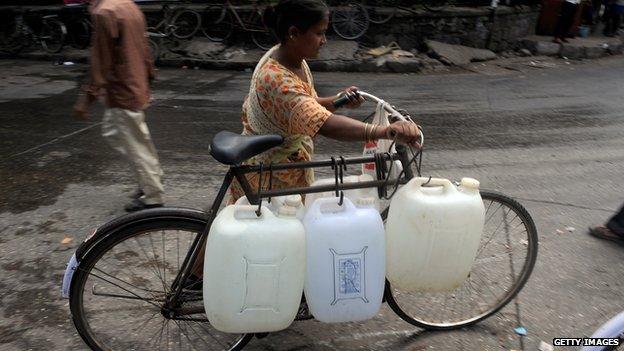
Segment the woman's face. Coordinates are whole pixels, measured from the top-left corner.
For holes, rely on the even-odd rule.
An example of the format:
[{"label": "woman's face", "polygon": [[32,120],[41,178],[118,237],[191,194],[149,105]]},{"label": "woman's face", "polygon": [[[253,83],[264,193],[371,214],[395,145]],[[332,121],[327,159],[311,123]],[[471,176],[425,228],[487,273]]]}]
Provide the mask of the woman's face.
[{"label": "woman's face", "polygon": [[327,40],[325,34],[328,28],[329,20],[329,14],[326,14],[323,19],[311,27],[306,31],[296,36],[295,45],[297,51],[305,58],[317,58],[319,55],[321,47],[327,43]]}]

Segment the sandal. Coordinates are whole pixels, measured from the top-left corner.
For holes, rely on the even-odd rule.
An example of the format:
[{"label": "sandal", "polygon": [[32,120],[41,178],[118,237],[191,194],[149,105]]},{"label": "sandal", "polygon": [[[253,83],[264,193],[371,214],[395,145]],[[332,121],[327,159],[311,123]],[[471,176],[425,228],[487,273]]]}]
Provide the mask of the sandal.
[{"label": "sandal", "polygon": [[601,239],[619,242],[624,242],[624,236],[618,235],[608,228],[604,226],[597,226],[593,227],[589,227],[589,234],[593,236]]}]

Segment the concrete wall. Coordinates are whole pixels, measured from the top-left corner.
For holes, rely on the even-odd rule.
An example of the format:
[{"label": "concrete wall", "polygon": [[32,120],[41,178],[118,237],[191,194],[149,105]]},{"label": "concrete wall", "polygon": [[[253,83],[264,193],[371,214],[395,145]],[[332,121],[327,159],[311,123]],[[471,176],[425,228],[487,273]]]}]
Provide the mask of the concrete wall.
[{"label": "concrete wall", "polygon": [[363,41],[372,46],[383,45],[395,41],[404,49],[421,48],[425,39],[431,39],[453,44],[458,44],[480,48],[488,48],[498,52],[515,48],[519,38],[534,34],[539,14],[539,7],[535,6],[531,7],[527,6],[509,7],[502,6],[497,9],[494,18],[488,8],[453,8],[449,10],[436,13],[423,11],[407,12],[401,11],[388,23],[377,25],[371,24]]}]

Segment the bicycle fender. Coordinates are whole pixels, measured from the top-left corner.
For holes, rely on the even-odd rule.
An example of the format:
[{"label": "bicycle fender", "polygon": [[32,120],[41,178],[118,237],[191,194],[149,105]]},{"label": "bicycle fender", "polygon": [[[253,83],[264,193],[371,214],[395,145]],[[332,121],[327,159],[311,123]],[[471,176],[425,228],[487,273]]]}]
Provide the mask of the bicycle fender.
[{"label": "bicycle fender", "polygon": [[76,259],[79,265],[82,259],[89,250],[109,234],[126,228],[132,225],[147,221],[169,219],[186,219],[201,222],[207,222],[209,218],[209,213],[204,211],[190,208],[166,207],[148,209],[124,215],[114,219],[106,223],[94,230],[76,250]]}]

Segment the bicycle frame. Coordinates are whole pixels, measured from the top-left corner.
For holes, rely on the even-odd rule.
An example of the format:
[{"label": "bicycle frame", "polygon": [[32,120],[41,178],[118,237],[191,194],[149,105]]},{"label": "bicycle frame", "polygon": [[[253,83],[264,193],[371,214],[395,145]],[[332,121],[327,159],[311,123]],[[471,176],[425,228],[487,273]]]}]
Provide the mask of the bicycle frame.
[{"label": "bicycle frame", "polygon": [[258,12],[259,8],[258,9],[257,3],[254,3],[253,8],[249,15],[249,17],[246,22],[241,18],[236,9],[229,0],[227,0],[223,6],[226,6],[225,11],[229,10],[234,16],[239,25],[244,31],[253,32],[259,32],[264,30],[261,28],[251,28],[251,21],[253,14]]},{"label": "bicycle frame", "polygon": [[[260,206],[262,199],[279,196],[316,193],[331,191],[338,191],[379,187],[394,183],[405,184],[415,176],[409,166],[407,147],[397,144],[396,153],[382,155],[384,162],[397,160],[401,162],[404,171],[404,177],[397,179],[379,179],[372,181],[345,184],[338,181],[338,176],[336,176],[336,184],[319,186],[281,189],[277,190],[265,190],[253,191],[245,175],[251,173],[265,172],[267,169],[261,165],[236,165],[229,168],[221,187],[208,212],[207,224],[203,232],[195,237],[182,264],[182,268],[176,277],[171,287],[172,294],[168,297],[164,308],[172,313],[171,317],[203,312],[203,307],[186,309],[178,309],[174,307],[179,306],[178,301],[184,286],[181,282],[186,282],[205,244],[212,224],[234,178],[239,182],[250,204]],[[267,171],[273,171],[293,169],[301,169],[323,167],[340,167],[348,165],[357,165],[375,162],[375,155],[366,157],[340,158],[339,163],[335,159],[324,161],[317,161],[279,164],[271,164]]]}]

